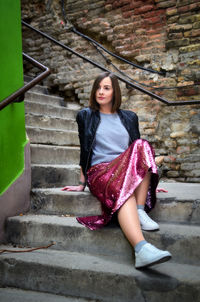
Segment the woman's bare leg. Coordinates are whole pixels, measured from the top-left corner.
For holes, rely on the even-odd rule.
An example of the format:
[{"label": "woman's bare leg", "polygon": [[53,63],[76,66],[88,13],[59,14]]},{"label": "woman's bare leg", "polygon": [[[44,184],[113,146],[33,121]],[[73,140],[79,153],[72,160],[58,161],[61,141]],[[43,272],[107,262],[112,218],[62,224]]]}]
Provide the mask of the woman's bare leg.
[{"label": "woman's bare leg", "polygon": [[124,234],[134,248],[135,250],[135,268],[141,268],[154,265],[155,264],[165,262],[171,258],[171,254],[167,251],[163,251],[158,249],[152,245],[146,242],[144,238],[142,233],[138,216],[137,206],[134,194],[121,206],[118,212],[118,220],[122,230]]},{"label": "woman's bare leg", "polygon": [[121,228],[126,237],[129,241],[130,243],[133,247],[138,243],[143,240],[145,240],[141,230],[140,223],[138,216],[136,201],[135,197],[133,194],[122,206],[119,210],[118,213],[118,220]]},{"label": "woman's bare leg", "polygon": [[159,229],[159,225],[148,216],[144,210],[147,196],[150,180],[151,176],[151,172],[148,172],[141,183],[140,184],[136,189],[134,193],[134,194],[136,198],[136,203],[137,205],[139,218],[142,230],[151,231],[157,230]]},{"label": "woman's bare leg", "polygon": [[136,198],[136,201],[137,205],[141,205],[144,206],[146,202],[146,199],[148,191],[151,175],[151,172],[148,172],[141,183],[140,184],[136,189],[134,193]]}]

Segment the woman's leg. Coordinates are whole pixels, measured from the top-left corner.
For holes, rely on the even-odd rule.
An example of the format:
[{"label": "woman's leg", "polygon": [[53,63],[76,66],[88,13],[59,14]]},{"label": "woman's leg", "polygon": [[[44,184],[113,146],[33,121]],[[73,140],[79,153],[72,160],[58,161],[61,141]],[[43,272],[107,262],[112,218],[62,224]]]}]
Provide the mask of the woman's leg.
[{"label": "woman's leg", "polygon": [[144,206],[145,204],[148,191],[151,175],[151,172],[147,172],[147,173],[144,178],[142,182],[140,184],[135,190],[134,195],[135,193],[136,201],[137,205],[141,205]]},{"label": "woman's leg", "polygon": [[143,240],[144,240],[144,237],[141,230],[138,214],[135,196],[133,194],[122,206],[119,210],[118,213],[118,220],[121,228],[123,232],[133,247],[138,243]]},{"label": "woman's leg", "polygon": [[151,176],[151,172],[147,172],[143,180],[140,184],[136,189],[134,193],[135,194],[138,211],[139,218],[142,230],[151,231],[157,230],[159,229],[159,225],[148,216],[144,210],[145,205]]},{"label": "woman's leg", "polygon": [[135,197],[133,194],[121,207],[118,212],[118,220],[122,230],[124,234],[134,248],[135,250],[135,268],[141,268],[151,266],[155,264],[165,262],[171,258],[171,254],[167,251],[163,251],[158,249],[154,246],[146,242],[143,236],[140,225]]}]

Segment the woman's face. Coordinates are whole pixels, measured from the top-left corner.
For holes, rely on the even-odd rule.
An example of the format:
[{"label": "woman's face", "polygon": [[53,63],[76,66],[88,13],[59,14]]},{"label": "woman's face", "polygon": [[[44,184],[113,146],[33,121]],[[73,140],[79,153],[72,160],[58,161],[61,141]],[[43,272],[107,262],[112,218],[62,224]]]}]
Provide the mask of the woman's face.
[{"label": "woman's face", "polygon": [[96,91],[96,100],[97,102],[100,106],[100,108],[107,107],[112,108],[112,104],[113,92],[112,82],[110,78],[111,77],[105,77],[99,84],[99,86]]}]

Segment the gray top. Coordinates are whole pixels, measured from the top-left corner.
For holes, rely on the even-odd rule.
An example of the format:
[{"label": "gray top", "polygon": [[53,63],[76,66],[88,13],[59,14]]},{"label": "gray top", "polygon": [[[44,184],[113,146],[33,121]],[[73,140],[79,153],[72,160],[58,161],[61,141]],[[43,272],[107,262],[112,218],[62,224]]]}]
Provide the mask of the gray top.
[{"label": "gray top", "polygon": [[92,161],[91,164],[92,166],[99,163],[112,161],[114,159],[127,149],[129,145],[129,139],[130,141],[129,135],[126,129],[122,123],[117,113],[111,114],[104,114],[100,112],[100,119],[101,117],[100,123],[97,129],[93,147]]}]

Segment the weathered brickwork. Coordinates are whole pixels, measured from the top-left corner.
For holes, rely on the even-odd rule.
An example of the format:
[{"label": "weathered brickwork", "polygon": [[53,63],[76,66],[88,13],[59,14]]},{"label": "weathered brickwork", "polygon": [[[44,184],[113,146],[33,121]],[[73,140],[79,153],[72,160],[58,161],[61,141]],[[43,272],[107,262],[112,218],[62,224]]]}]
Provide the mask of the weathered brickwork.
[{"label": "weathered brickwork", "polygon": [[[166,72],[165,77],[132,67],[105,54],[107,59],[111,59],[114,64],[133,79],[146,85],[148,89],[170,100],[179,100],[200,99],[200,0],[99,0],[95,1],[89,0],[65,0],[65,8],[68,21],[75,26],[78,30],[102,43],[105,47],[131,61],[144,67]],[[169,107],[155,100],[136,90],[126,88],[124,84],[121,84],[123,95],[123,107],[133,110],[138,113],[140,121],[140,128],[142,137],[147,139],[154,145],[157,155],[163,156],[164,160],[162,167],[163,177],[181,181],[200,182],[200,105]],[[99,69],[80,59],[23,27],[23,38],[24,50],[29,54],[51,68],[52,73],[47,82],[49,88],[65,97],[66,101],[69,99],[78,102],[84,106],[87,104],[92,81],[99,72]],[[51,35],[70,47],[111,70],[115,71],[114,67],[105,60],[92,44],[68,30],[62,24],[63,17],[59,0],[37,0],[33,1],[21,0],[23,19],[37,28]],[[153,86],[157,88],[178,86],[179,88],[158,90],[147,86]],[[35,71],[30,69],[30,75]]]}]

